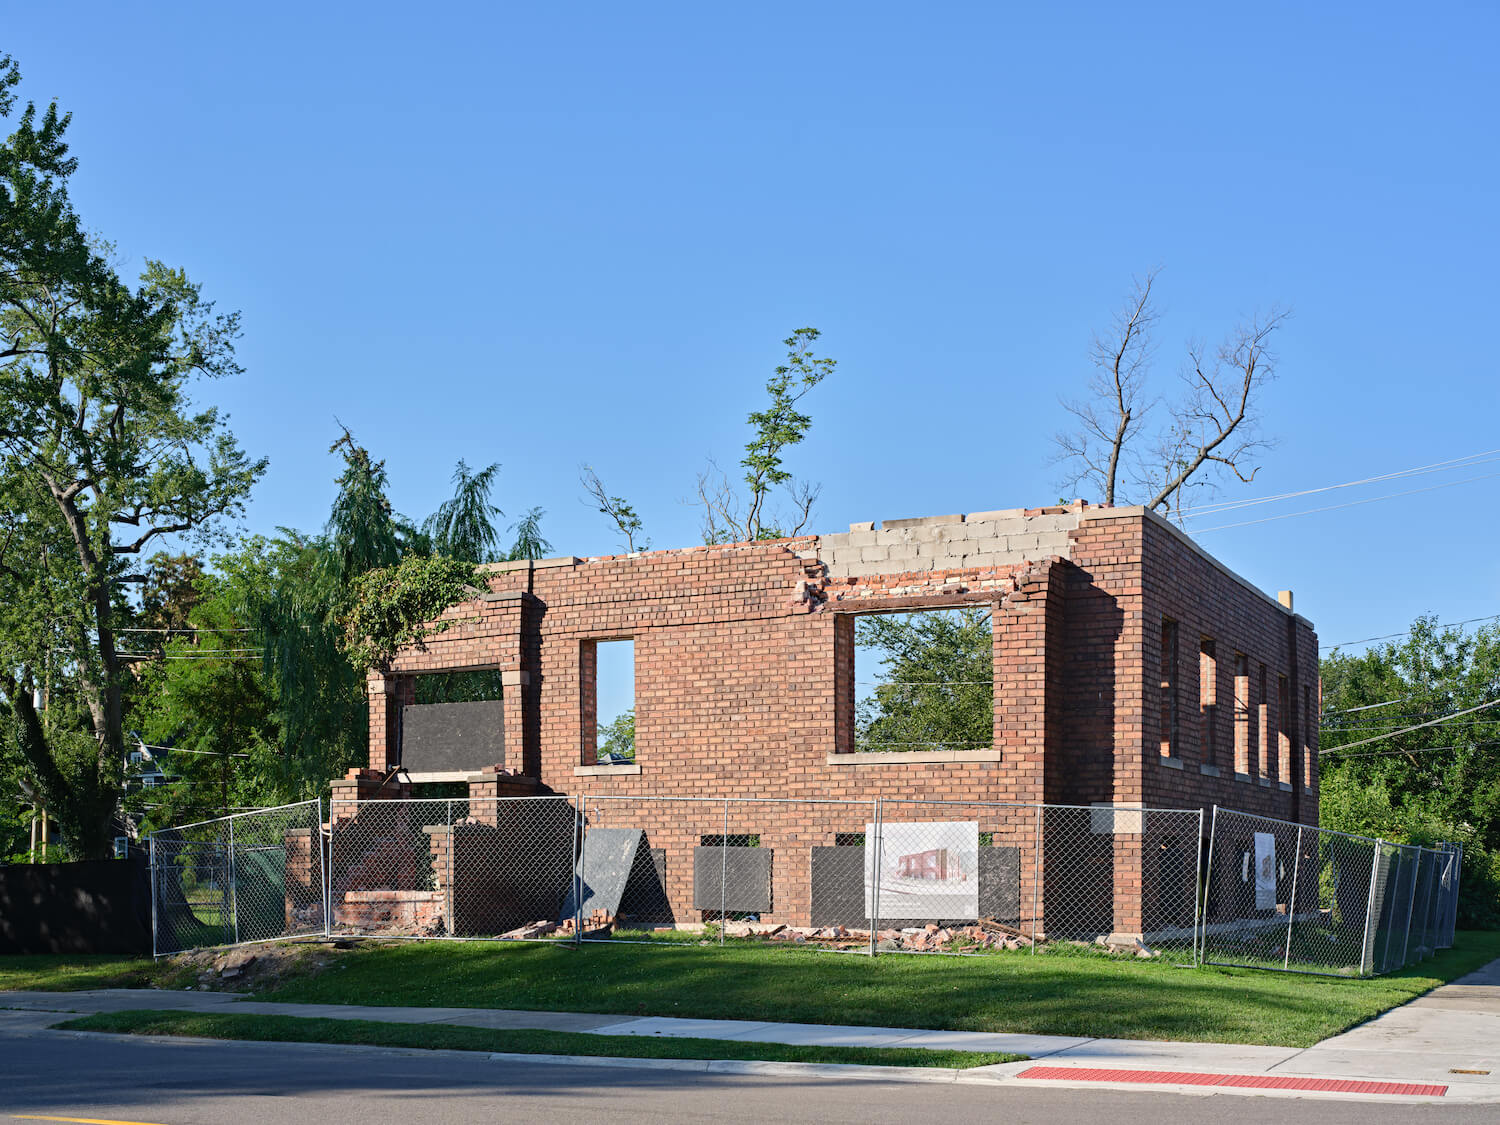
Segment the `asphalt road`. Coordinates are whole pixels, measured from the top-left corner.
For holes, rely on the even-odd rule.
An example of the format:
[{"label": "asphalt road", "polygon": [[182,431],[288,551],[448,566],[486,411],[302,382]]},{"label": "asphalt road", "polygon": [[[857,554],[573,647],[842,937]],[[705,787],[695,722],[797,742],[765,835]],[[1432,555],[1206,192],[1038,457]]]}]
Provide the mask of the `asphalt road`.
[{"label": "asphalt road", "polygon": [[0,1121],[40,1116],[168,1125],[400,1125],[489,1121],[733,1121],[819,1123],[915,1123],[927,1121],[1106,1122],[1110,1125],[1159,1125],[1177,1119],[1197,1125],[1294,1122],[1298,1125],[1370,1125],[1433,1122],[1495,1122],[1494,1105],[1419,1105],[1229,1096],[893,1083],[863,1080],[688,1074],[634,1065],[610,1068],[501,1062],[479,1055],[253,1043],[200,1043],[69,1036],[40,1030],[56,1015],[0,1012]]}]

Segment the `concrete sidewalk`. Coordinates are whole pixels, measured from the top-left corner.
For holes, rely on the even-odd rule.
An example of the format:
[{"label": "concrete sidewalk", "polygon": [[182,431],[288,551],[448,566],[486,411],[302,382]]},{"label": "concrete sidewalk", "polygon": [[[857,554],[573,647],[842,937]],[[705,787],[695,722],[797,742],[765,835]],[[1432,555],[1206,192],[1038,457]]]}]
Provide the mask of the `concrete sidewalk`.
[{"label": "concrete sidewalk", "polygon": [[[457,1025],[501,1029],[547,1029],[610,1035],[701,1038],[827,1046],[913,1047],[1019,1053],[1033,1060],[961,1072],[967,1076],[1026,1083],[1178,1089],[1187,1092],[1278,1093],[1268,1083],[1282,1083],[1298,1096],[1368,1096],[1350,1088],[1350,1083],[1407,1083],[1448,1088],[1436,1100],[1500,1102],[1500,960],[1356,1028],[1308,1048],[1093,1038],[899,1028],[648,1017],[496,1009],[384,1007],[261,1002],[228,993],[146,990],[104,990],[80,992],[0,992],[0,1007],[35,1012],[84,1013],[148,1008]],[[1234,1076],[1238,1089],[1207,1081],[1206,1076]],[[1328,1089],[1310,1089],[1308,1080],[1320,1080]]]}]

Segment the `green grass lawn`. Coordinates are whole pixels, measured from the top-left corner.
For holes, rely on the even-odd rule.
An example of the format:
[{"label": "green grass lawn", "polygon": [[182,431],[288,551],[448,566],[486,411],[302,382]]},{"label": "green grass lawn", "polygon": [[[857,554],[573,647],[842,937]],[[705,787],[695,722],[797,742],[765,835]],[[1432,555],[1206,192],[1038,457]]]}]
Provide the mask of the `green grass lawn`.
[{"label": "green grass lawn", "polygon": [[532,1054],[584,1055],[609,1057],[736,1060],[932,1067],[962,1069],[1023,1060],[1028,1056],[994,1052],[794,1045],[688,1038],[593,1035],[588,1033],[521,1029],[490,1029],[434,1024],[397,1024],[358,1020],[142,1010],[96,1014],[55,1025],[61,1029],[153,1035],[175,1035],[242,1040],[331,1043]]},{"label": "green grass lawn", "polygon": [[0,955],[0,990],[67,991],[112,988],[158,988],[169,967],[166,961],[106,955]]},{"label": "green grass lawn", "polygon": [[[1455,948],[1403,972],[1364,981],[1213,967],[1180,968],[1072,949],[963,958],[895,955],[872,958],[753,944],[649,946],[456,942],[367,943],[338,957],[318,975],[294,974],[258,999],[409,1006],[463,1006],[845,1024],[1303,1046],[1319,1041],[1499,957],[1500,933],[1461,931]],[[0,987],[102,987],[150,976],[150,962],[111,960],[0,958]]]}]

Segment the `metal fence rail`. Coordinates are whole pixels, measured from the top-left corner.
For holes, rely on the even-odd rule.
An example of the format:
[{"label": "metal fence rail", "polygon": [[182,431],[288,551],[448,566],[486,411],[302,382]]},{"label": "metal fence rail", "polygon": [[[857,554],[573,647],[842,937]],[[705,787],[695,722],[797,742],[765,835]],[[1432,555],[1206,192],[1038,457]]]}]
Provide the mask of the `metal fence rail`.
[{"label": "metal fence rail", "polygon": [[1435,849],[1388,842],[1215,807],[1199,923],[1201,958],[1204,963],[1343,976],[1362,976],[1388,972],[1420,960],[1452,944],[1457,901],[1459,850],[1450,844]]},{"label": "metal fence rail", "polygon": [[149,838],[152,911],[153,951],[157,955],[205,946],[244,944],[325,931],[326,872],[321,801],[314,801],[258,810],[153,832]]}]

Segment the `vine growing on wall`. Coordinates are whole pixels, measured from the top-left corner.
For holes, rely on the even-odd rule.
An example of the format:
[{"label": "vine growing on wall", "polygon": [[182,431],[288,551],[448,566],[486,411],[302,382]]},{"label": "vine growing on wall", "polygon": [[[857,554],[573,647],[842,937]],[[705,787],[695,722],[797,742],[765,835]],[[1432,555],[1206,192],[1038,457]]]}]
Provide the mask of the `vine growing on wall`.
[{"label": "vine growing on wall", "polygon": [[476,595],[478,582],[476,564],[441,556],[409,556],[397,564],[370,571],[352,580],[342,615],[343,635],[342,647],[354,666],[387,671],[398,648],[408,645],[422,646],[427,638],[448,630],[457,620],[436,620],[447,609]]}]

